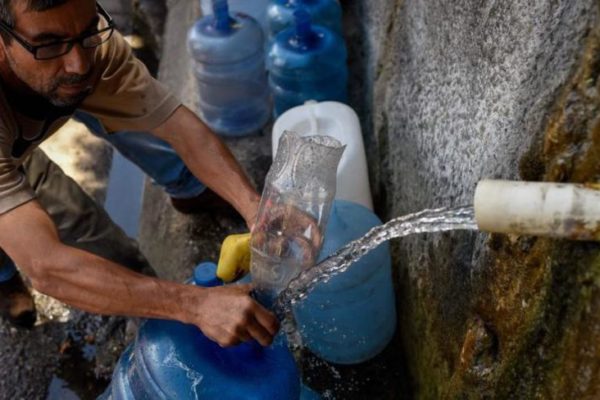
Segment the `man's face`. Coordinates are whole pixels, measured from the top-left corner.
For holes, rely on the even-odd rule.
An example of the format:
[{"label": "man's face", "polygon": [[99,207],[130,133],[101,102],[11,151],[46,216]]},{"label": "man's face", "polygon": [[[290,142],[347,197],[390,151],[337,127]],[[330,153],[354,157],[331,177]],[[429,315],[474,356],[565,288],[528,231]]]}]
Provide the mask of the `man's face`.
[{"label": "man's face", "polygon": [[[78,105],[92,90],[92,71],[95,49],[85,49],[76,43],[68,54],[49,60],[38,60],[14,39],[9,42],[0,39],[0,62],[4,64],[1,69],[5,72],[7,68],[22,82],[17,83],[26,86],[58,107],[69,107]],[[12,5],[15,23],[14,32],[33,45],[47,44],[59,40],[70,39],[95,30],[98,22],[95,0],[70,0],[59,6],[43,11],[30,11],[26,9],[26,1],[15,0]]]}]

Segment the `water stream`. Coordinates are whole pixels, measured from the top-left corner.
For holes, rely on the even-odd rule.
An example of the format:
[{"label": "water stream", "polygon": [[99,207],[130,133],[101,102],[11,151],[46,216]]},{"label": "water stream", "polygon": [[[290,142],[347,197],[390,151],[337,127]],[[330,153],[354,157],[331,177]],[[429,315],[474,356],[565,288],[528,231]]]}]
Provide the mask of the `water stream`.
[{"label": "water stream", "polygon": [[362,237],[349,243],[330,256],[313,267],[306,270],[290,282],[286,289],[281,292],[275,303],[274,311],[282,322],[282,329],[287,334],[290,347],[294,350],[301,346],[300,337],[296,328],[292,310],[294,304],[303,300],[318,284],[326,282],[336,275],[342,273],[363,256],[384,242],[396,238],[404,237],[412,234],[442,232],[456,230],[477,230],[477,226],[474,216],[474,211],[472,205],[463,207],[451,208],[429,209],[393,219],[386,223],[372,229]]}]

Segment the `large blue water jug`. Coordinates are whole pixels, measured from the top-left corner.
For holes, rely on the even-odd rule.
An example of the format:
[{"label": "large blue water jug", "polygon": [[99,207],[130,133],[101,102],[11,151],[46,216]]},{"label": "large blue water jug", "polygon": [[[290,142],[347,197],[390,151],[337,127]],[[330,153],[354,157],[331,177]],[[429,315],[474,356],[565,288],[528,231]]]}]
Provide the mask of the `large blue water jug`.
[{"label": "large blue water jug", "polygon": [[269,72],[269,84],[274,97],[275,107],[274,112],[276,116],[293,107],[303,104],[308,100],[324,101],[329,100],[343,102],[347,102],[347,86],[348,74],[346,62],[347,56],[346,46],[342,37],[333,31],[325,27],[312,24],[308,13],[302,9],[294,12],[295,20],[295,27],[284,30],[278,34],[270,45],[267,60],[267,68]]},{"label": "large blue water jug", "polygon": [[195,74],[198,82],[200,115],[204,122],[216,132],[224,136],[242,136],[258,132],[270,118],[270,101],[264,59],[263,31],[257,22],[251,17],[241,13],[229,13],[227,0],[213,0],[213,15],[206,16],[197,21],[189,31],[187,40],[189,52],[195,62]]},{"label": "large blue water jug", "polygon": [[342,35],[342,10],[338,0],[270,0],[267,10],[267,22],[269,38],[273,38],[281,31],[294,25],[294,18],[293,13],[297,10],[301,8],[307,11],[310,15],[313,22],[326,27]]},{"label": "large blue water jug", "polygon": [[[122,355],[113,374],[113,381],[101,399],[122,400],[167,400],[171,399],[236,400],[244,399],[255,400],[299,400],[301,386],[299,373],[294,360],[285,343],[279,342],[267,348],[262,347],[253,341],[229,348],[223,348],[203,335],[199,329],[194,326],[173,321],[157,320],[147,320],[142,325],[135,341]],[[221,284],[215,277],[216,265],[205,264],[196,269],[194,279],[197,284],[212,286]]]},{"label": "large blue water jug", "polygon": [[[327,282],[318,284],[305,300],[297,305],[294,311],[305,345],[316,354],[327,361],[343,364],[354,364],[368,360],[382,351],[392,338],[396,327],[396,311],[391,269],[391,257],[388,243],[384,243],[352,265],[343,273],[336,275]],[[322,260],[350,241],[360,238],[372,228],[381,224],[380,220],[372,211],[361,205],[349,201],[335,200],[327,227],[323,246],[319,258]]]}]

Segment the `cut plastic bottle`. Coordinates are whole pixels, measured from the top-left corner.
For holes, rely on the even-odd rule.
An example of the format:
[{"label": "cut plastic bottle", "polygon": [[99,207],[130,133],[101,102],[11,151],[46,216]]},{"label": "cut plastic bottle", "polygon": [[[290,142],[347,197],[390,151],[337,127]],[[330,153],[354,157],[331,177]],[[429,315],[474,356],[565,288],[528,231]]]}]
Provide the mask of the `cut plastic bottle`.
[{"label": "cut plastic bottle", "polygon": [[282,114],[275,122],[272,133],[272,154],[276,156],[279,139],[284,131],[293,131],[302,136],[327,135],[335,138],[346,147],[337,171],[337,185],[335,198],[355,202],[373,211],[373,205],[369,182],[367,163],[360,122],[356,113],[347,105],[337,102],[309,102],[291,109]]}]

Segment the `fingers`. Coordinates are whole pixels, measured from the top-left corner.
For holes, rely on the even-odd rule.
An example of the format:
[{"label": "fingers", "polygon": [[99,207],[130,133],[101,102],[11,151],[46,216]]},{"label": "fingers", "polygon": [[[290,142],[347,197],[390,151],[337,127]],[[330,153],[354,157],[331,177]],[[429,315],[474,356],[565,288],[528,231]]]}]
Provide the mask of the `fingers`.
[{"label": "fingers", "polygon": [[253,338],[246,327],[241,326],[237,326],[233,332],[230,332],[231,338],[229,345],[230,346],[239,344],[250,340]]},{"label": "fingers", "polygon": [[208,312],[201,314],[202,318],[198,321],[197,325],[207,337],[216,342],[222,347],[233,346],[253,339],[264,346],[270,345],[279,328],[279,323],[274,315],[249,296],[252,285],[237,285],[227,287],[213,288],[205,308]]},{"label": "fingers", "polygon": [[256,322],[261,325],[271,336],[275,336],[279,329],[279,322],[274,314],[259,306],[259,310],[255,314]]},{"label": "fingers", "polygon": [[248,324],[247,329],[248,333],[259,343],[263,346],[269,346],[272,342],[274,336],[264,327],[253,317],[253,321]]},{"label": "fingers", "polygon": [[228,332],[222,329],[215,329],[215,331],[206,331],[208,330],[203,331],[204,335],[210,339],[218,344],[219,346],[224,348],[238,345],[238,344],[242,343],[238,336],[230,332]]},{"label": "fingers", "polygon": [[254,300],[252,305],[245,315],[239,330],[236,330],[239,339],[244,341],[253,338],[263,346],[269,346],[272,342],[279,328],[279,324],[275,316],[255,301]]},{"label": "fingers", "polygon": [[[259,322],[257,314],[248,313],[240,324],[235,326],[232,331],[225,331],[221,330],[213,335],[206,334],[211,340],[215,341],[222,347],[227,347],[234,346],[247,341],[254,339],[263,346],[269,346],[272,342],[278,328],[278,323],[272,321],[267,317],[267,323]],[[260,318],[265,319],[263,314]],[[265,311],[266,315],[270,313]],[[275,321],[277,320],[272,316]]]}]

